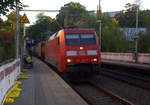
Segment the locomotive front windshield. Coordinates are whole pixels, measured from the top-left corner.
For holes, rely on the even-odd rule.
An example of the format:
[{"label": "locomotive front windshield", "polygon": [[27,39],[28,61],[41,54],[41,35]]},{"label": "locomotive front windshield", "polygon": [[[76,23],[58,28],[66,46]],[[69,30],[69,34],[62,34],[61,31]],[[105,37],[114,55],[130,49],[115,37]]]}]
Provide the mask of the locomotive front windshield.
[{"label": "locomotive front windshield", "polygon": [[96,44],[96,39],[94,34],[66,34],[66,43],[67,45],[78,44]]}]

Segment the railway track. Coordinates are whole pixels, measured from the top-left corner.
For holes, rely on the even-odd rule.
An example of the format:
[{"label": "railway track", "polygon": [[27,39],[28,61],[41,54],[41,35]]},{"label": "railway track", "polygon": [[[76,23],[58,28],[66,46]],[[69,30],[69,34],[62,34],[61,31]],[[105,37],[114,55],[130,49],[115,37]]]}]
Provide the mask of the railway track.
[{"label": "railway track", "polygon": [[144,89],[145,90],[150,91],[150,80],[141,78],[136,76],[133,76],[122,73],[120,73],[108,70],[106,70],[106,69],[102,71],[101,74],[110,78],[121,81],[122,82],[126,83],[133,86]]},{"label": "railway track", "polygon": [[115,72],[110,69],[104,69],[105,72],[109,72],[113,74],[116,74],[122,76],[131,78],[142,81],[150,83],[150,78],[148,79],[144,79],[144,78],[139,76],[135,76],[135,74],[133,75],[134,74],[130,75],[128,74],[130,73],[126,74],[128,73]]},{"label": "railway track", "polygon": [[130,102],[111,92],[105,89],[94,84],[90,82],[86,83],[78,85],[71,84],[71,86],[89,105],[135,105]]},{"label": "railway track", "polygon": [[109,90],[113,93],[118,94],[116,95],[120,96],[125,99],[131,102],[135,105],[150,105],[149,99],[150,97],[150,92],[147,90],[142,89],[144,88],[140,88],[136,86],[131,85],[125,82],[123,82],[117,79],[111,78],[107,76],[103,75],[101,75],[101,83],[100,81],[97,85],[105,89]]},{"label": "railway track", "polygon": [[67,82],[82,98],[90,105],[150,105],[149,99],[150,93],[146,90],[140,88],[132,85],[132,86],[128,84],[121,81],[119,81],[116,79],[108,78],[107,76],[101,75],[100,74],[101,79],[99,83],[98,81],[98,84],[91,85],[95,82],[94,81],[89,83],[87,83],[73,84],[67,81]]}]

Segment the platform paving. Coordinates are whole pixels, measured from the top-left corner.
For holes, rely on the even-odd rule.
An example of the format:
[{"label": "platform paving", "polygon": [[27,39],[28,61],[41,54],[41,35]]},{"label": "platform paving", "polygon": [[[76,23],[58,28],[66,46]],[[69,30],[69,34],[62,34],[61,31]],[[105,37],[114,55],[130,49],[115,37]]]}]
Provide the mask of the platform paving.
[{"label": "platform paving", "polygon": [[71,88],[70,88],[68,84],[58,76],[55,72],[51,70],[48,66],[38,59],[33,57],[34,67],[35,68],[31,69],[23,74],[29,77],[29,79],[20,80],[22,81],[22,85],[20,85],[20,89],[21,87],[23,91],[21,93],[20,97],[15,99],[15,102],[12,104],[6,104],[9,105],[89,105]]}]

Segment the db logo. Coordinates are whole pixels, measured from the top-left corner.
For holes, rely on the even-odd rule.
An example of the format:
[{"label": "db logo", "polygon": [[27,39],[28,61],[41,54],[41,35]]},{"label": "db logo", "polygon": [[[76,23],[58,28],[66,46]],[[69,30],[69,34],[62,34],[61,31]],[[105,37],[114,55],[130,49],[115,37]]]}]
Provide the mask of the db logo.
[{"label": "db logo", "polygon": [[85,51],[79,51],[79,55],[85,55]]}]

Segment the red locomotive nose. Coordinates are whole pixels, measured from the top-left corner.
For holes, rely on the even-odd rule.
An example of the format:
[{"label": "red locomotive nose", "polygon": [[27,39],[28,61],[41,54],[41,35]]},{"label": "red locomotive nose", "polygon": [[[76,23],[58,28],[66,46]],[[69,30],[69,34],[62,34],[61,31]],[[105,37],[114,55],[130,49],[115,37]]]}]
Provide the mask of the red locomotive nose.
[{"label": "red locomotive nose", "polygon": [[[90,65],[94,67],[99,65],[100,63],[100,55],[98,41],[97,35],[93,29],[63,29],[58,32],[52,35],[46,43],[45,48],[45,58],[47,62],[49,62],[56,67],[57,67],[60,72],[64,72],[69,69],[67,68],[74,67],[77,65]],[[74,72],[76,72],[75,70]]]}]

